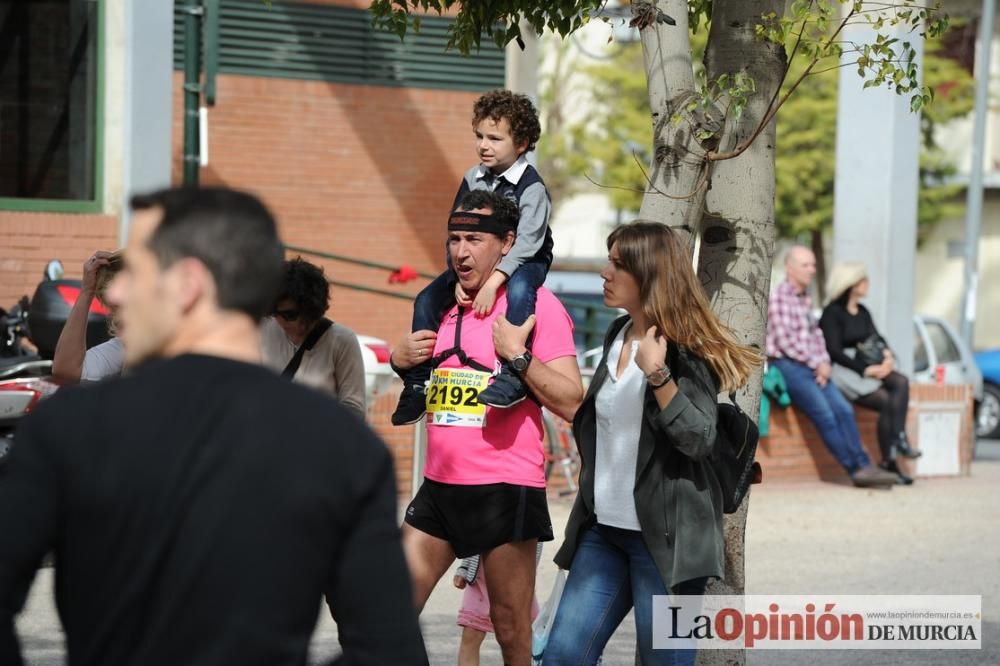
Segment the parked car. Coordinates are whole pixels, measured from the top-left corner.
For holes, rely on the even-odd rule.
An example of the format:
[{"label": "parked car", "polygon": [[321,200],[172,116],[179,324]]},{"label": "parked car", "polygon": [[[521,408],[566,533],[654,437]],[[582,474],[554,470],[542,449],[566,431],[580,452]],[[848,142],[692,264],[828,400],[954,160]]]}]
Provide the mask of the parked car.
[{"label": "parked car", "polygon": [[389,364],[391,352],[391,348],[386,341],[366,335],[357,335],[361,348],[365,372],[366,394],[366,403],[370,408],[378,398],[388,390],[395,376]]},{"label": "parked car", "polygon": [[984,391],[982,374],[977,366],[973,353],[948,322],[938,317],[918,314],[914,316],[914,382],[921,383],[970,384],[973,388],[974,399],[977,405],[983,400]]},{"label": "parked car", "polygon": [[978,406],[976,424],[976,436],[987,438],[1000,438],[1000,348],[976,353],[975,358],[976,363],[983,376],[983,392],[982,399]]}]

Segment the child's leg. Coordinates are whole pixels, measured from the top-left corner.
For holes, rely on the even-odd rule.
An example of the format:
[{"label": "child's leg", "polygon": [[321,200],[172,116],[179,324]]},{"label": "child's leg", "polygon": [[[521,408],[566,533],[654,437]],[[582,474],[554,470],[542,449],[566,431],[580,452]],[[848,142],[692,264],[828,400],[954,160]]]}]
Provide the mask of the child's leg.
[{"label": "child's leg", "polygon": [[466,625],[463,629],[458,657],[458,666],[479,666],[480,662],[480,652],[482,643],[487,633]]},{"label": "child's leg", "polygon": [[422,290],[417,296],[414,303],[414,310],[411,331],[428,330],[436,332],[440,324],[442,315],[451,305],[454,301],[454,274],[451,270],[447,270],[436,278]]},{"label": "child's leg", "polygon": [[[419,293],[415,300],[411,331],[429,330],[437,332],[443,314],[454,300],[452,274],[450,270],[441,274]],[[397,425],[405,425],[418,421],[425,414],[425,400],[424,387],[430,376],[432,369],[429,360],[404,372],[402,376],[403,382],[403,389],[396,409],[392,416],[392,424]]]},{"label": "child's leg", "polygon": [[534,313],[537,299],[537,291],[544,283],[548,270],[548,266],[544,262],[530,261],[518,268],[509,278],[507,284],[507,307],[506,318],[513,324],[520,327],[530,315]]},{"label": "child's leg", "polygon": [[458,660],[459,666],[477,666],[479,662],[480,647],[487,632],[493,632],[493,626],[490,617],[490,605],[485,580],[485,572],[481,568],[474,582],[466,586],[463,595],[462,605],[458,614],[458,624],[463,627],[463,631]]},{"label": "child's leg", "polygon": [[[534,311],[537,298],[537,290],[544,282],[549,267],[543,262],[530,261],[518,268],[509,278],[507,284],[507,309],[505,316],[513,325],[521,326]],[[478,402],[495,407],[511,407],[527,397],[527,388],[518,376],[511,369],[505,360],[501,365],[501,372],[490,386],[480,393]],[[529,335],[527,346],[531,347],[531,336]]]}]

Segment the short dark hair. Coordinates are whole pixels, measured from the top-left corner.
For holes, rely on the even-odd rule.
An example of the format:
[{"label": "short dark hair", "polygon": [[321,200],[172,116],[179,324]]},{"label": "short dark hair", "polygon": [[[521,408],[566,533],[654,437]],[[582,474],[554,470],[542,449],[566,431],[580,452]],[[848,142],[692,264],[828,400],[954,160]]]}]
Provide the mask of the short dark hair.
[{"label": "short dark hair", "polygon": [[245,313],[257,322],[271,311],[280,283],[284,251],[273,216],[259,199],[248,193],[220,187],[196,188],[185,187],[167,189],[131,197],[132,210],[161,209],[162,219],[148,241],[148,246],[155,255],[161,267],[165,268],[184,258],[196,258],[204,264],[215,280],[219,307]]},{"label": "short dark hair", "polygon": [[286,299],[291,301],[295,304],[301,315],[307,323],[318,321],[326,312],[329,306],[330,294],[330,286],[322,268],[299,257],[285,261],[283,269],[284,279],[277,299],[278,303]]},{"label": "short dark hair", "polygon": [[537,111],[528,96],[501,89],[488,92],[483,95],[474,103],[473,114],[473,129],[487,117],[497,123],[504,119],[508,120],[511,130],[511,135],[515,144],[523,143],[527,144],[526,152],[533,150],[540,136],[541,129]]},{"label": "short dark hair", "polygon": [[[492,217],[515,233],[519,220],[519,210],[517,204],[498,193],[487,190],[470,190],[459,199],[457,209],[464,211],[469,211],[477,209],[488,209],[492,211]],[[504,237],[500,234],[494,234],[501,238]]]}]

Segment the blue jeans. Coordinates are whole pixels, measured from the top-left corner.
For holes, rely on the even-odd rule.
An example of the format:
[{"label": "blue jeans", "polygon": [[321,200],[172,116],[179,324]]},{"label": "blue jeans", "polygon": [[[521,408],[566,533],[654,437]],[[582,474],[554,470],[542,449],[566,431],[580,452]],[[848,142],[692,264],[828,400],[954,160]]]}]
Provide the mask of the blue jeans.
[{"label": "blue jeans", "polygon": [[[639,652],[643,666],[692,666],[695,662],[696,650],[652,650],[652,596],[667,594],[667,589],[639,532],[611,527],[597,524],[584,532],[576,551],[543,657],[543,666],[579,666],[595,664],[607,643],[630,609],[635,608],[635,621]],[[676,594],[702,595],[708,579],[700,578],[673,587]]]},{"label": "blue jeans", "polygon": [[[509,278],[506,285],[507,299],[508,303],[506,317],[514,325],[522,325],[535,310],[538,289],[544,283],[548,270],[548,263],[532,260],[519,267]],[[450,269],[440,275],[419,293],[415,301],[412,331],[425,330],[436,331],[440,324],[442,316],[454,302],[455,274]]]},{"label": "blue jeans", "polygon": [[863,448],[857,427],[853,407],[831,381],[821,388],[816,382],[813,371],[803,363],[782,358],[769,361],[784,377],[792,403],[806,414],[813,423],[827,448],[842,467],[850,474],[871,463]]}]

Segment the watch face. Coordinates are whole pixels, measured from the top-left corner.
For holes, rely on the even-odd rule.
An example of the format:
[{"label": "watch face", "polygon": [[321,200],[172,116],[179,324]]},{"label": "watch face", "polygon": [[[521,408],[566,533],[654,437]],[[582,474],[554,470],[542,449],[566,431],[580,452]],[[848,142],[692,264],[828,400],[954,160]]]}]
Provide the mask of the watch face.
[{"label": "watch face", "polygon": [[511,365],[514,370],[518,372],[522,372],[527,369],[531,359],[531,357],[526,351],[526,353],[513,358],[511,361]]}]

